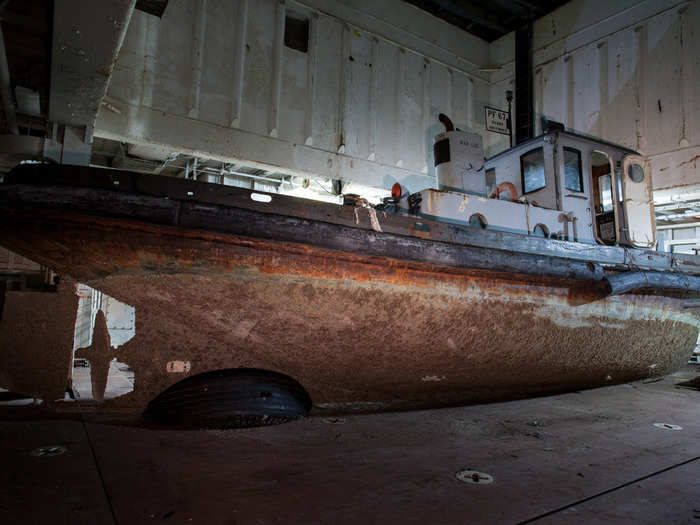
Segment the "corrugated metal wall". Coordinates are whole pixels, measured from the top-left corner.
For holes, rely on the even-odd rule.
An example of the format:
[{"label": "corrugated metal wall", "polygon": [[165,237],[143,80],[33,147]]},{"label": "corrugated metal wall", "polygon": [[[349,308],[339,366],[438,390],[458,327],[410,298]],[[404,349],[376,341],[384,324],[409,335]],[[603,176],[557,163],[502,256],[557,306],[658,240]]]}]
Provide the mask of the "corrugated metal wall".
[{"label": "corrugated metal wall", "polygon": [[[695,162],[700,154],[700,123],[696,117],[700,112],[700,38],[696,27],[700,17],[700,3],[696,0],[680,2],[676,0],[616,1],[576,0],[537,21],[534,26],[534,86],[537,117],[544,115],[564,123],[568,127],[622,144],[650,156],[655,189],[700,183],[700,176]],[[511,34],[492,45],[493,54],[504,66],[503,72],[494,76],[492,90],[500,90],[512,80]]]},{"label": "corrugated metal wall", "polygon": [[[270,0],[171,0],[162,20],[140,12],[134,14],[109,87],[108,101],[117,111],[103,107],[96,126],[96,135],[126,141],[158,143],[231,162],[240,159],[287,171],[338,178],[389,188],[397,179],[415,190],[433,185],[432,150],[433,136],[442,130],[436,115],[445,111],[461,129],[484,132],[483,107],[488,97],[488,73],[478,71],[488,61],[488,44],[398,0],[375,3],[331,0],[301,2]],[[303,52],[284,45],[285,19],[289,16],[309,21],[308,51]]]},{"label": "corrugated metal wall", "polygon": [[[489,44],[397,0],[374,2],[367,0],[171,0],[162,20],[137,11],[133,17],[107,94],[111,109],[103,107],[96,125],[96,135],[131,142],[153,143],[223,161],[241,160],[265,169],[343,179],[388,189],[398,179],[412,191],[433,185],[432,140],[441,129],[436,117],[439,112],[450,114],[458,127],[483,134],[488,156],[508,147],[508,138],[484,131],[484,104],[505,108],[505,90],[513,88],[513,34]],[[694,24],[700,19],[700,2],[669,0],[575,0],[535,22],[533,37],[535,110],[574,129],[620,143],[651,156],[655,188],[698,183],[696,161],[700,156],[700,124],[693,116],[700,114],[700,41]],[[284,46],[285,17],[289,15],[309,20],[309,47],[306,53]]]}]

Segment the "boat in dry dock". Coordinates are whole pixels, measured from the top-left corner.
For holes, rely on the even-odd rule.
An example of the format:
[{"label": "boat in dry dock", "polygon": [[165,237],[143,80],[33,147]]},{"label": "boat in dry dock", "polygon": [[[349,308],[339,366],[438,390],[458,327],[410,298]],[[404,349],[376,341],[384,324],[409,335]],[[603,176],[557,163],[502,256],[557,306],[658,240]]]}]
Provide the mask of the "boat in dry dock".
[{"label": "boat in dry dock", "polygon": [[[655,235],[649,168],[644,156],[615,145],[555,128],[484,162],[480,136],[447,128],[434,142],[438,188],[409,194],[397,183],[390,198],[377,207],[353,197],[338,205],[184,179],[89,167],[41,164],[18,166],[0,183],[0,243],[62,275],[58,294],[68,297],[53,314],[70,318],[74,282],[84,283],[135,308],[136,336],[114,350],[98,317],[91,359],[92,367],[117,357],[135,373],[135,391],[103,403],[103,409],[144,410],[181,419],[198,411],[259,425],[306,413],[312,401],[316,411],[383,410],[479,402],[547,394],[630,381],[671,372],[687,360],[697,341],[700,319],[688,305],[700,295],[700,257],[654,251]],[[72,373],[72,348],[52,348],[46,364],[14,368],[16,375],[0,372],[6,388],[18,387],[48,401],[63,393]],[[257,384],[273,383],[255,390],[256,400],[211,408],[223,396],[241,395],[240,381]],[[0,336],[0,361],[24,347],[7,329]],[[182,403],[195,390],[200,397],[192,405]],[[297,407],[283,412],[291,395]]]}]

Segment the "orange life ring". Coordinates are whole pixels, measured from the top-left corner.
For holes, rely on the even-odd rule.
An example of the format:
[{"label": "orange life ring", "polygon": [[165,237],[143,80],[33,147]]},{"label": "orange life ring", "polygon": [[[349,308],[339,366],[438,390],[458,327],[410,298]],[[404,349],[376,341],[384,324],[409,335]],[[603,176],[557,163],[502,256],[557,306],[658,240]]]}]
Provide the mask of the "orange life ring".
[{"label": "orange life ring", "polygon": [[518,196],[517,189],[513,183],[507,182],[503,182],[494,189],[489,196],[489,198],[498,198],[500,194],[504,191],[508,191],[510,194],[510,201],[513,202],[517,200]]}]

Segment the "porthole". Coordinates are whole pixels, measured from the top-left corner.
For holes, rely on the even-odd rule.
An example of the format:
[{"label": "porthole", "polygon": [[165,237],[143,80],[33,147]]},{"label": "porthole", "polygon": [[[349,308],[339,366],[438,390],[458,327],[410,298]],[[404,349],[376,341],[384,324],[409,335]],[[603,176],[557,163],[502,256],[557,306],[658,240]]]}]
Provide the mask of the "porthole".
[{"label": "porthole", "polygon": [[638,163],[629,163],[627,170],[627,174],[630,179],[631,180],[636,183],[642,183],[645,175],[643,166]]}]

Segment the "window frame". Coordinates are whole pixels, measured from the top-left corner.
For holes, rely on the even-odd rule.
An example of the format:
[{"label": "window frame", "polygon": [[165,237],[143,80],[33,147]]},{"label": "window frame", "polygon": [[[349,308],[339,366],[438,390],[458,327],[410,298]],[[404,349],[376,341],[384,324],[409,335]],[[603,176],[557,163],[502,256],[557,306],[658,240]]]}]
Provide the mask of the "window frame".
[{"label": "window frame", "polygon": [[[609,213],[615,211],[615,194],[613,186],[614,182],[613,173],[607,173],[597,177],[596,180],[596,186],[595,190],[598,194],[598,198],[600,202],[600,207],[601,213]],[[607,178],[608,178],[610,182],[610,188],[606,191],[601,188],[601,182]],[[606,205],[603,198],[606,192],[609,193],[610,201],[609,205],[611,209],[605,209]]]},{"label": "window frame", "polygon": [[[563,146],[563,153],[562,157],[564,165],[564,186],[567,191],[578,193],[585,193],[582,158],[581,151],[573,147]],[[579,183],[581,189],[578,190],[568,187],[567,183],[566,164],[566,151],[576,153],[578,161]]]},{"label": "window frame", "polygon": [[[544,146],[540,146],[535,148],[531,149],[524,153],[520,155],[520,165],[521,177],[522,193],[523,195],[533,193],[541,190],[546,188],[547,184],[546,169],[544,155]],[[525,178],[523,162],[523,158],[528,155],[541,149],[542,155],[542,165],[544,177],[544,184],[541,186],[536,188],[529,191],[525,191]]]}]

